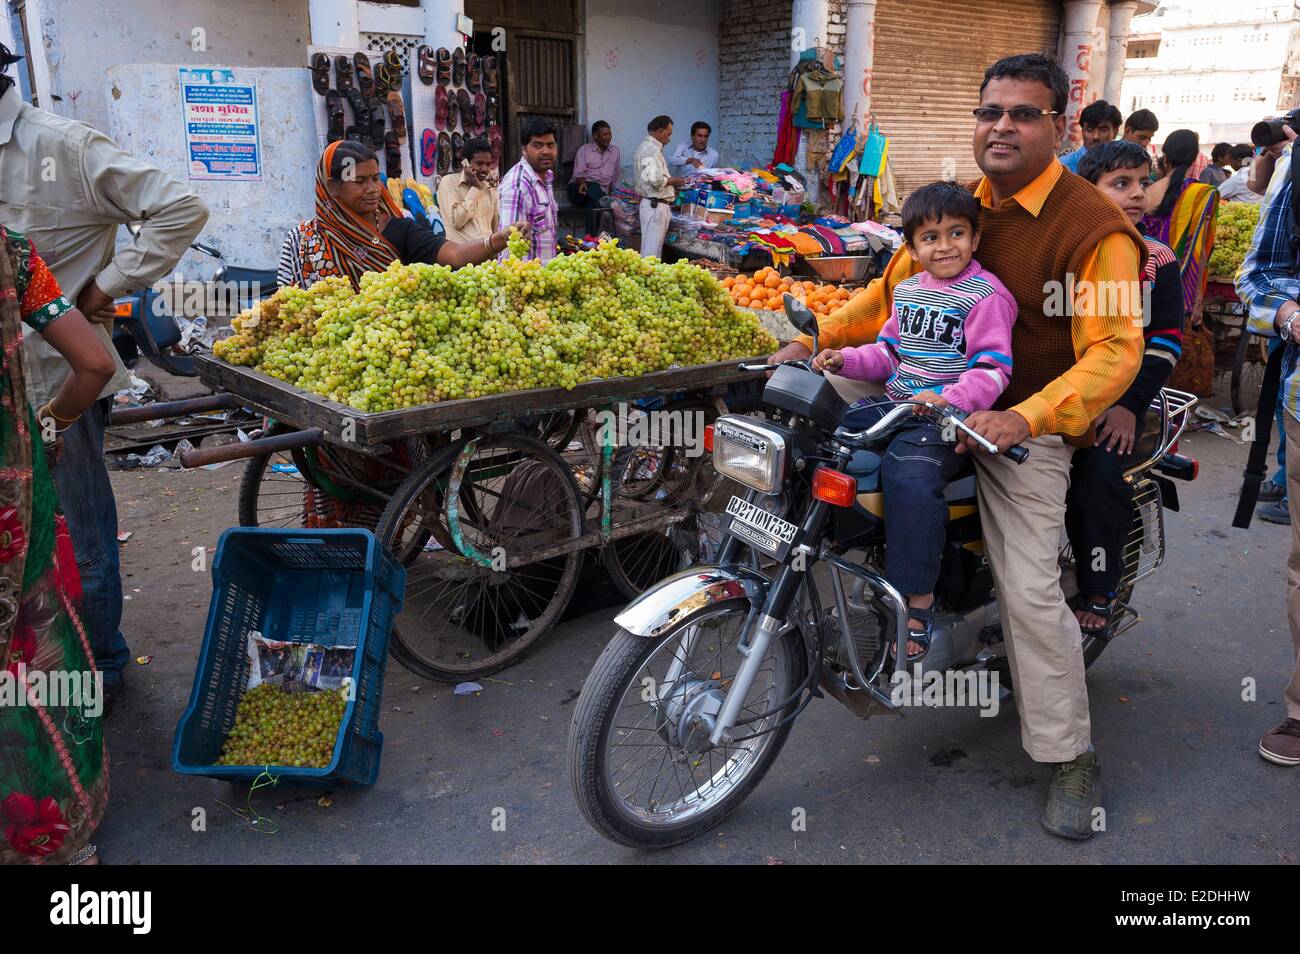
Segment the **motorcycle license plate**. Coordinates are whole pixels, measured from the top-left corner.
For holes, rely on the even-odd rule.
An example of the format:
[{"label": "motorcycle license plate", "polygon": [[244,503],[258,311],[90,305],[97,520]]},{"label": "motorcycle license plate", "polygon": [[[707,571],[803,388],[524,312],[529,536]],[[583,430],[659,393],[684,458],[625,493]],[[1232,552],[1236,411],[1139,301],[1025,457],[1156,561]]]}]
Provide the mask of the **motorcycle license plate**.
[{"label": "motorcycle license plate", "polygon": [[734,495],[728,503],[725,512],[731,519],[727,531],[771,556],[781,559],[794,540],[799,528],[794,524]]}]

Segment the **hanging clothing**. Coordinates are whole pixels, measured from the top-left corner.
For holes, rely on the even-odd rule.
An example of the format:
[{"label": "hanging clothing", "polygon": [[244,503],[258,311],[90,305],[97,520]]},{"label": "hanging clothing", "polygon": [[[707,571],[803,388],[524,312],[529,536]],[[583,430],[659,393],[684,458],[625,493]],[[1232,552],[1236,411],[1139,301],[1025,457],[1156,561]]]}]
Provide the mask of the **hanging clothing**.
[{"label": "hanging clothing", "polygon": [[781,92],[777,141],[771,166],[784,165],[793,165],[798,153],[801,131],[793,123],[793,111],[791,104],[793,94],[789,89]]}]

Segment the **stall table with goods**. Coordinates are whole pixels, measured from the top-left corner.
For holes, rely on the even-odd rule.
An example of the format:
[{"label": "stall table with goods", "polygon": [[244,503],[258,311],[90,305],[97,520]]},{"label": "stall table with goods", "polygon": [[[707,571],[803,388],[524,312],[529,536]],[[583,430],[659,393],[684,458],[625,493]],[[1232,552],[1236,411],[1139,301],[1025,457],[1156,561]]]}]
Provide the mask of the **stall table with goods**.
[{"label": "stall table with goods", "polygon": [[[267,417],[263,437],[180,455],[186,467],[247,458],[239,502],[240,523],[247,528],[368,529],[406,573],[402,609],[394,621],[390,651],[397,661],[420,676],[457,682],[494,673],[533,649],[569,604],[586,550],[597,551],[612,580],[629,597],[694,559],[701,542],[694,520],[718,489],[701,431],[756,374],[739,369],[740,361],[770,354],[779,343],[708,272],[685,262],[663,264],[607,242],[595,250],[560,256],[546,265],[517,258],[465,268],[398,264],[363,277],[359,293],[337,278],[306,289],[287,288],[234,319],[234,333],[197,361],[200,377],[220,393],[197,401],[210,408],[248,406]],[[125,411],[130,421],[167,417],[175,404]]]},{"label": "stall table with goods", "polygon": [[1209,277],[1203,302],[1204,324],[1214,338],[1216,371],[1229,374],[1232,411],[1238,416],[1256,414],[1267,356],[1268,340],[1246,332],[1247,310],[1236,294],[1235,276],[1248,250],[1260,213],[1259,204],[1240,202],[1221,202],[1217,216],[1215,242],[1208,264]]}]

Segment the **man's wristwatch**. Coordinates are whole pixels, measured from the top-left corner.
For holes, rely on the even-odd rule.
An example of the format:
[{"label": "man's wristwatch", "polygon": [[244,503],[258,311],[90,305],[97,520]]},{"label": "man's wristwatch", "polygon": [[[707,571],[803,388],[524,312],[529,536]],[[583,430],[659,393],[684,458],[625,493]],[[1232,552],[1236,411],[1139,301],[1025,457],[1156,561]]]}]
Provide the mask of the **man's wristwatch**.
[{"label": "man's wristwatch", "polygon": [[1284,341],[1292,341],[1292,328],[1297,319],[1300,319],[1300,308],[1290,314],[1282,323],[1280,327],[1281,336]]}]

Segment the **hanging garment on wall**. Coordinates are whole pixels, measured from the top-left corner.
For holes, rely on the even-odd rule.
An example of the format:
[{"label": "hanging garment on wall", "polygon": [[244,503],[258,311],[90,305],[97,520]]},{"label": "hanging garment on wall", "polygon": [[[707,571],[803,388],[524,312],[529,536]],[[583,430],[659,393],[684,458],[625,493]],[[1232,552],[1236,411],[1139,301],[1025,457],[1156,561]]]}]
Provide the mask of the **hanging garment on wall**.
[{"label": "hanging garment on wall", "polygon": [[889,151],[887,145],[882,164],[881,174],[876,180],[875,184],[874,197],[880,213],[872,218],[877,218],[884,214],[897,214],[901,212],[901,202],[898,196],[894,174],[889,158]]},{"label": "hanging garment on wall", "polygon": [[859,163],[858,170],[862,175],[874,177],[878,176],[883,163],[886,146],[888,141],[878,125],[873,121],[862,148],[861,159]]},{"label": "hanging garment on wall", "polygon": [[797,155],[800,138],[800,130],[792,124],[793,112],[791,104],[792,94],[790,90],[786,90],[781,93],[781,104],[779,113],[777,141],[772,166],[792,165]]}]

